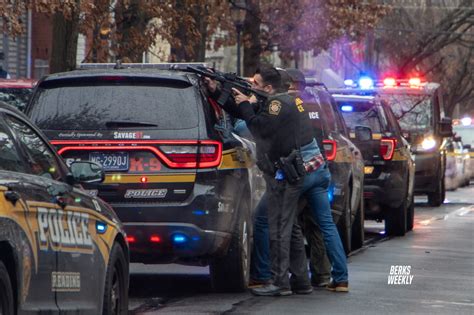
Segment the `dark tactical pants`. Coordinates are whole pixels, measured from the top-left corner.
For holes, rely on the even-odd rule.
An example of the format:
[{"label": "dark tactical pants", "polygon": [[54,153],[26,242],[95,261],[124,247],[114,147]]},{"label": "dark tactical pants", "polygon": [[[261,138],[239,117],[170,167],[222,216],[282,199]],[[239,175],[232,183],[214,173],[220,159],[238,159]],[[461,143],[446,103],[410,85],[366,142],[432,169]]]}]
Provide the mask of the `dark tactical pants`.
[{"label": "dark tactical pants", "polygon": [[311,281],[315,284],[330,280],[331,276],[331,265],[327,256],[325,245],[321,230],[319,226],[312,215],[310,206],[305,199],[301,199],[299,205],[299,209],[302,209],[299,218],[299,222],[303,229],[303,233],[307,240],[310,251],[310,259]]},{"label": "dark tactical pants", "polygon": [[290,250],[291,252],[291,263],[293,280],[299,284],[304,285],[309,284],[307,268],[307,263],[305,251],[302,230],[298,223],[297,218],[298,200],[301,192],[303,180],[293,185],[288,184],[286,180],[282,181],[277,181],[271,176],[265,175],[265,180],[267,185],[268,203],[268,216],[270,247],[270,253],[272,276],[274,285],[284,288],[290,288],[289,276],[290,262]]}]

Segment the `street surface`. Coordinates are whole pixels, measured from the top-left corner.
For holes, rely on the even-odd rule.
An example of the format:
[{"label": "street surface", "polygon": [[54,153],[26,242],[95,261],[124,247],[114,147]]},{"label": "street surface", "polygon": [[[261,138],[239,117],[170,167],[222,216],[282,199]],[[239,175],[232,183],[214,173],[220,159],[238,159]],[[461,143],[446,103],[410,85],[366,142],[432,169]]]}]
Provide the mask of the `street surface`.
[{"label": "street surface", "polygon": [[[446,203],[440,208],[432,208],[426,205],[426,198],[416,198],[415,229],[404,237],[386,238],[383,233],[383,224],[372,221],[366,221],[366,244],[362,249],[351,254],[349,258],[350,291],[348,294],[317,290],[310,295],[294,295],[287,297],[254,297],[250,293],[230,294],[217,294],[212,292],[207,267],[194,267],[175,265],[152,265],[132,264],[131,273],[129,310],[134,314],[318,314],[474,314],[474,186],[471,182],[471,186],[447,193]],[[389,279],[400,284],[388,284]]]}]

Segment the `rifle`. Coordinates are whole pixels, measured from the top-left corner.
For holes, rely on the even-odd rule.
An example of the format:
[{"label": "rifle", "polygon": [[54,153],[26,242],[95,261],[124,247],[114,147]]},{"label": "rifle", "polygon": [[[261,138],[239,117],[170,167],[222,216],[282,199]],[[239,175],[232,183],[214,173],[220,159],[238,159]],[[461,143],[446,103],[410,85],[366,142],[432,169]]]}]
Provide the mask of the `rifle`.
[{"label": "rifle", "polygon": [[251,84],[245,79],[239,76],[234,73],[225,73],[212,69],[212,71],[205,67],[201,66],[187,66],[187,71],[192,72],[219,82],[222,84],[222,90],[217,102],[222,107],[232,95],[232,88],[236,88],[244,93],[248,95],[253,94],[257,97],[265,100],[269,95],[265,93],[251,88]]}]

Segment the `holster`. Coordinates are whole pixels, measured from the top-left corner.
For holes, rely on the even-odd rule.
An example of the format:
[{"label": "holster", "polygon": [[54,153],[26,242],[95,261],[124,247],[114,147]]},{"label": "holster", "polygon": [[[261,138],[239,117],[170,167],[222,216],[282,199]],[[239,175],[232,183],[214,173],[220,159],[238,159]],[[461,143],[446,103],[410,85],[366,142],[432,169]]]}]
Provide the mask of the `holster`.
[{"label": "holster", "polygon": [[294,149],[287,157],[283,157],[279,159],[278,164],[279,168],[283,171],[287,180],[290,184],[294,184],[306,175],[306,172],[301,154],[299,150]]}]

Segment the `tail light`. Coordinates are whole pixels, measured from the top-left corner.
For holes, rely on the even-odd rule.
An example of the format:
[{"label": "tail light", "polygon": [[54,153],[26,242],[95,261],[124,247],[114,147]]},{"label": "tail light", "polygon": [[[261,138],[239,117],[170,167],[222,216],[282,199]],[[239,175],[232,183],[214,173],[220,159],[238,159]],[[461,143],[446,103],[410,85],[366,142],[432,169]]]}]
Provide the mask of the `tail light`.
[{"label": "tail light", "polygon": [[380,146],[380,155],[383,159],[384,160],[391,160],[393,157],[395,150],[397,141],[396,139],[388,138],[383,138],[385,139],[381,139]]},{"label": "tail light", "polygon": [[197,145],[182,145],[179,143],[172,145],[159,145],[160,149],[170,161],[169,166],[180,168],[205,168],[216,167],[221,163],[222,149],[222,144],[217,141],[199,141]]},{"label": "tail light", "polygon": [[327,160],[331,161],[335,159],[336,157],[337,148],[337,144],[336,141],[332,140],[323,140],[323,145],[326,155]]}]

